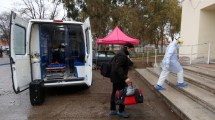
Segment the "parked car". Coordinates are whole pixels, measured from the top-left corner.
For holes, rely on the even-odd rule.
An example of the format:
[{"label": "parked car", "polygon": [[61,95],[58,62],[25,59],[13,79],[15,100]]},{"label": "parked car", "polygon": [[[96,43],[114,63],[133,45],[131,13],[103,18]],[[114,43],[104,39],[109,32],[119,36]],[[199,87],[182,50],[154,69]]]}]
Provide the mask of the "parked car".
[{"label": "parked car", "polygon": [[102,64],[106,62],[109,62],[115,55],[116,54],[112,51],[94,51],[93,54],[93,64],[92,68],[95,69],[101,67]]},{"label": "parked car", "polygon": [[10,53],[9,48],[5,48],[4,51],[6,54],[7,55],[11,54]]}]

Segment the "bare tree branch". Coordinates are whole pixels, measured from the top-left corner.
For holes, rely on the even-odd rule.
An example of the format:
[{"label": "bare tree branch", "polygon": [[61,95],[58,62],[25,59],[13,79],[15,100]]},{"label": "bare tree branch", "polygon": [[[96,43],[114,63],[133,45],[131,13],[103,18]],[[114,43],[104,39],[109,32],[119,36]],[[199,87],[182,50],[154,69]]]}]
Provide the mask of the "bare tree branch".
[{"label": "bare tree branch", "polygon": [[52,1],[52,2],[54,5],[53,9],[50,16],[50,19],[54,19],[58,14],[57,9],[61,2],[59,1]]},{"label": "bare tree branch", "polygon": [[9,39],[9,32],[10,26],[9,28],[10,23],[9,18],[10,20],[10,13],[8,12],[3,12],[5,13],[0,14],[0,31],[2,32],[1,39],[2,40],[8,41]]},{"label": "bare tree branch", "polygon": [[60,4],[62,4],[61,0],[52,0],[51,3],[52,4],[47,4],[51,2],[50,1],[44,0],[21,0],[23,7],[19,10],[22,16],[23,15],[24,15],[32,19],[37,19],[35,18],[44,19],[46,18],[53,19],[57,16],[58,16],[58,12],[57,10]]}]

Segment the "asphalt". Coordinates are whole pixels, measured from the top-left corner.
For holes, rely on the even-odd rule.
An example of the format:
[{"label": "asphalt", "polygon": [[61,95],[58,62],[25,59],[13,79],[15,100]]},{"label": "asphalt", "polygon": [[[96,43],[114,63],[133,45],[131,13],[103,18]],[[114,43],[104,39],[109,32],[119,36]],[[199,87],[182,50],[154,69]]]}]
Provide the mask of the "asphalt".
[{"label": "asphalt", "polygon": [[29,100],[29,96],[28,91],[25,91],[19,94],[15,94],[13,91],[12,85],[11,74],[10,69],[9,60],[8,56],[4,54],[3,57],[0,58],[0,117],[1,115],[0,120],[24,120],[28,119],[28,113],[31,107]]}]

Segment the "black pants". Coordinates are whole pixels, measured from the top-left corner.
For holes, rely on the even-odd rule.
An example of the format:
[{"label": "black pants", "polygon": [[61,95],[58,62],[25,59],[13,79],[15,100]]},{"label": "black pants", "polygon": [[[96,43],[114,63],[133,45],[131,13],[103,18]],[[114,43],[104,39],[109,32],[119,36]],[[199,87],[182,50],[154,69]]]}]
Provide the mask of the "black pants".
[{"label": "black pants", "polygon": [[[126,85],[126,83],[113,83],[112,93],[111,97],[110,110],[116,110],[115,97],[116,91],[119,90],[124,89]],[[119,105],[119,112],[123,112],[125,108],[125,105]]]}]

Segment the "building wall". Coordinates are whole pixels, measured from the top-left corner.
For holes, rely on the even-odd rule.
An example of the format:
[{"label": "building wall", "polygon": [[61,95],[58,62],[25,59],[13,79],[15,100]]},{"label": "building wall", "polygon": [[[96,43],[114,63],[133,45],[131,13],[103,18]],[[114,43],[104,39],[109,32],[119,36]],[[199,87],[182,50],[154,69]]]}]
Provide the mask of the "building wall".
[{"label": "building wall", "polygon": [[[211,46],[211,50],[210,48],[211,53],[211,57],[214,58],[215,58],[215,55],[213,51],[215,51],[215,47],[212,46],[215,46],[215,8],[214,10],[202,9],[200,13],[200,27],[199,32],[200,30],[199,39],[199,44],[208,43],[210,42]],[[198,52],[203,52],[209,49],[204,49],[207,47],[208,47],[210,46],[208,45],[205,47],[200,47],[198,50]]]},{"label": "building wall", "polygon": [[[215,0],[184,0],[182,4],[182,12],[181,31],[181,36],[184,40],[184,45],[181,50],[180,48],[180,54],[184,56],[189,56],[190,58],[190,54],[193,53],[192,58],[190,59],[203,58],[207,58],[208,48],[208,41],[212,43],[211,46],[215,46]],[[211,51],[215,51],[215,47],[211,47]],[[213,53],[211,57],[215,57]],[[203,44],[206,43],[207,43],[207,44]]]}]

